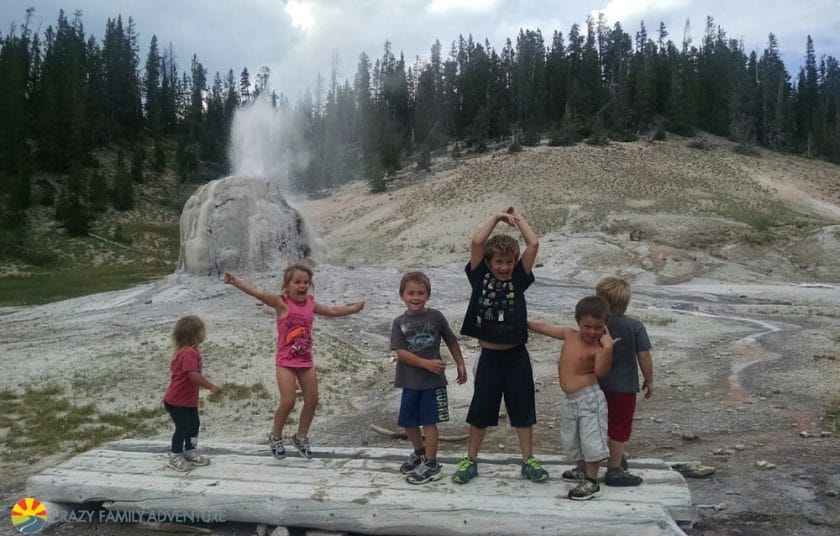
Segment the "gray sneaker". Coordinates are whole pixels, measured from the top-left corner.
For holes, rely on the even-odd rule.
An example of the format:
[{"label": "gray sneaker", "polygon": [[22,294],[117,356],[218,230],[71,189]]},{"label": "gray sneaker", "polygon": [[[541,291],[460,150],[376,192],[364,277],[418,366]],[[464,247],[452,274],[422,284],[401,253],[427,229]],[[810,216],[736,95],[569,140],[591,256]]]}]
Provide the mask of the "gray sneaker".
[{"label": "gray sneaker", "polygon": [[174,453],[170,455],[168,466],[169,468],[179,472],[187,472],[193,469],[194,465],[189,462],[185,457],[183,453],[174,454]]},{"label": "gray sneaker", "polygon": [[422,461],[413,472],[409,473],[406,477],[407,482],[414,484],[423,484],[432,481],[441,479],[443,475],[441,465],[435,461],[434,466],[422,456]]},{"label": "gray sneaker", "polygon": [[529,480],[533,482],[543,482],[549,479],[549,473],[543,468],[541,463],[535,456],[530,456],[521,466],[521,477]]},{"label": "gray sneaker", "polygon": [[608,469],[605,476],[604,481],[605,485],[617,487],[632,487],[641,485],[643,481],[642,477],[634,475],[619,467],[616,469]]},{"label": "gray sneaker", "polygon": [[271,450],[272,456],[276,459],[280,460],[286,458],[286,450],[284,446],[282,438],[275,438],[270,431],[268,434],[268,439]]},{"label": "gray sneaker", "polygon": [[416,452],[412,451],[409,456],[407,460],[400,466],[400,472],[404,474],[408,474],[413,472],[422,462],[422,456],[417,454]]},{"label": "gray sneaker", "polygon": [[585,476],[584,472],[577,467],[573,468],[562,473],[562,480],[569,482],[579,482],[584,480]]},{"label": "gray sneaker", "polygon": [[572,500],[589,500],[601,495],[600,487],[598,483],[585,479],[569,492],[568,498]]},{"label": "gray sneaker", "polygon": [[301,456],[306,459],[312,459],[312,454],[309,443],[309,438],[299,439],[296,434],[292,436],[292,442],[294,446],[298,451]]}]

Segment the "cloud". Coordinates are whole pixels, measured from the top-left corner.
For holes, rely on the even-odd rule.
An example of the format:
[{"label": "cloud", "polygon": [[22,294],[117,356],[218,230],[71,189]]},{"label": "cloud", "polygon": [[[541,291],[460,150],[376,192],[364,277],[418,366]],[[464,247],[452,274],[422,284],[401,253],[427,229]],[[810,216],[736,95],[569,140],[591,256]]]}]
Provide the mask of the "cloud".
[{"label": "cloud", "polygon": [[443,16],[455,14],[476,13],[484,13],[491,12],[496,9],[499,0],[433,0],[425,6],[425,10],[429,13],[436,16]]}]

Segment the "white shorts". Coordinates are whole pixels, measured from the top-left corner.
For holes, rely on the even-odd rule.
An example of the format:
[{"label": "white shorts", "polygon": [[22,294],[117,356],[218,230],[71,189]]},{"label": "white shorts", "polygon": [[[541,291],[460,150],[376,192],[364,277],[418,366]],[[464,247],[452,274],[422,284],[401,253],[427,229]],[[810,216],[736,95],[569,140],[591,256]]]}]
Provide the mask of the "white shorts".
[{"label": "white shorts", "polygon": [[566,394],[561,404],[560,435],[567,456],[574,461],[583,460],[587,462],[599,462],[609,457],[607,438],[607,430],[608,418],[606,399],[600,387],[596,384],[582,389],[572,394]]}]

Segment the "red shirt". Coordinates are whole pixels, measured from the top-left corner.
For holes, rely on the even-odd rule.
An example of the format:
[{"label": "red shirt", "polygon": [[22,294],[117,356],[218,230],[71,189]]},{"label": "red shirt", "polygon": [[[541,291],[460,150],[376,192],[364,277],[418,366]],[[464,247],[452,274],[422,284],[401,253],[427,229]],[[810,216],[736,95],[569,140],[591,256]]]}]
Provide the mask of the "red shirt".
[{"label": "red shirt", "polygon": [[191,372],[201,373],[202,365],[201,353],[197,349],[188,346],[181,349],[175,354],[171,363],[171,379],[170,384],[163,397],[164,402],[174,406],[183,407],[198,407],[199,385],[188,377]]}]

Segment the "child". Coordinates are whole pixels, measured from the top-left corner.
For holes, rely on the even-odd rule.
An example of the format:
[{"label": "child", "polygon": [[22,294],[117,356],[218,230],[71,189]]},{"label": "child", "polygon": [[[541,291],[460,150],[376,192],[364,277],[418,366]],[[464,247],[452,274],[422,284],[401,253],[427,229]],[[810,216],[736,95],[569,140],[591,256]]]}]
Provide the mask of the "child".
[{"label": "child", "polygon": [[318,383],[312,355],[312,328],[313,314],[334,317],[349,315],[363,310],[364,302],[341,306],[325,306],[316,302],[309,292],[312,282],[313,272],[309,267],[295,263],[286,269],[283,277],[282,294],[271,294],[257,289],[247,282],[228,273],[224,273],[224,281],[259,300],[275,309],[278,338],[275,362],[276,379],[280,395],[280,403],[274,414],[272,429],[268,436],[272,454],[277,459],[285,459],[286,453],[282,437],[283,428],[295,404],[296,383],[300,385],[304,402],[300,415],[297,433],[291,437],[292,443],[302,457],[310,460],[312,456],[308,434],[318,402]]},{"label": "child", "polygon": [[626,443],[630,437],[639,386],[638,364],[644,377],[642,388],[645,398],[650,398],[653,394],[653,368],[651,354],[651,345],[645,327],[639,320],[624,315],[631,296],[631,289],[626,281],[617,277],[606,277],[596,285],[596,294],[606,299],[609,305],[610,316],[607,325],[611,334],[623,341],[614,347],[611,371],[605,376],[600,378],[599,382],[606,398],[608,411],[608,443],[610,456],[608,461],[604,483],[609,486],[639,486],[642,482],[642,478],[627,472],[626,451]]},{"label": "child", "polygon": [[431,291],[430,281],[425,274],[418,272],[409,272],[402,277],[399,289],[400,297],[406,306],[406,312],[393,321],[391,333],[391,349],[395,350],[398,358],[394,386],[403,388],[398,424],[404,428],[414,450],[400,468],[409,483],[421,484],[442,478],[441,466],[436,459],[439,437],[437,423],[448,421],[448,401],[446,389],[445,364],[440,355],[440,341],[444,340],[457,366],[456,383],[461,384],[466,383],[467,375],[460,347],[445,317],[439,311],[425,307]]},{"label": "child", "polygon": [[[478,475],[477,456],[488,426],[497,426],[501,399],[504,398],[511,425],[516,428],[522,459],[521,476],[534,482],[541,482],[548,479],[548,473],[533,455],[533,425],[537,422],[533,374],[529,355],[525,346],[528,337],[525,292],[535,279],[532,273],[539,245],[538,237],[521,214],[511,207],[505,212],[494,215],[474,232],[470,248],[471,255],[465,269],[472,291],[461,334],[477,338],[482,349],[475,373],[474,392],[467,417],[469,425],[468,454],[459,463],[452,478],[455,483],[466,483]],[[489,236],[500,221],[519,229],[526,246],[520,259],[518,240],[506,235]]]},{"label": "child", "polygon": [[171,366],[171,380],[163,398],[165,407],[175,425],[175,431],[172,437],[169,467],[177,471],[186,472],[198,465],[209,465],[210,459],[196,452],[196,441],[200,425],[198,410],[199,387],[207,388],[214,394],[220,394],[222,389],[205,378],[202,374],[202,358],[197,346],[205,340],[206,330],[203,322],[198,316],[186,316],[177,321],[172,334],[174,351]]},{"label": "child", "polygon": [[597,380],[610,371],[613,346],[615,342],[606,328],[608,313],[608,303],[602,298],[595,295],[581,299],[576,305],[575,316],[579,330],[538,322],[528,322],[528,327],[535,331],[564,341],[558,362],[558,371],[560,386],[565,395],[561,406],[561,422],[560,433],[566,454],[576,460],[582,478],[578,486],[569,492],[568,497],[573,500],[587,500],[600,495],[600,488],[597,482],[599,463],[608,458],[608,448],[606,440],[607,416],[606,402]]}]

